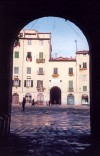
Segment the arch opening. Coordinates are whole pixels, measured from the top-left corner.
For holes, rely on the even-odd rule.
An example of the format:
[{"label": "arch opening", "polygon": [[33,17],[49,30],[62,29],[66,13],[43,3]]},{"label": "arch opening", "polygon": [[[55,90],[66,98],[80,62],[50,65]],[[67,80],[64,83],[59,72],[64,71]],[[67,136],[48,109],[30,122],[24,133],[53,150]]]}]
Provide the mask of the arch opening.
[{"label": "arch opening", "polygon": [[[58,87],[61,88],[62,92],[62,101],[56,103],[62,103],[66,104],[66,100],[68,103],[68,99],[66,99],[66,94],[63,92],[67,91],[67,95],[74,92],[75,94],[74,105],[80,104],[81,106],[81,99],[82,93],[87,93],[88,97],[89,97],[90,84],[89,81],[89,50],[88,43],[84,35],[81,30],[78,29],[76,25],[68,20],[62,18],[56,17],[44,17],[35,20],[31,22],[22,29],[18,35],[18,37],[16,41],[15,39],[14,50],[14,60],[19,60],[21,59],[22,63],[21,68],[21,71],[26,70],[27,70],[26,77],[24,77],[24,73],[21,73],[21,77],[19,80],[19,68],[21,67],[16,66],[12,68],[14,68],[13,78],[17,77],[17,86],[14,83],[14,87],[22,87],[22,93],[21,91],[19,97],[21,101],[21,99],[26,91],[27,87],[27,91],[31,93],[31,98],[32,100],[35,96],[35,101],[37,101],[37,95],[40,91],[44,93],[44,98],[43,103],[46,104],[46,102],[50,100],[50,95],[49,90],[57,84]],[[48,62],[47,68],[48,67],[49,68],[50,76],[49,76],[46,81],[46,73],[48,73],[48,69],[44,67],[47,60]],[[32,75],[32,71],[34,71],[33,66],[32,68],[33,63],[36,67],[37,72],[33,72],[36,76],[35,81],[33,76]],[[60,28],[62,29],[58,29],[59,25],[57,26],[58,21],[62,22],[63,27]],[[50,23],[48,27],[43,27],[46,23]],[[20,55],[20,50],[21,48],[22,56],[20,56]],[[64,73],[62,69],[64,69],[65,67],[65,71],[66,75]],[[64,87],[64,82],[67,88],[63,89]],[[64,39],[64,44],[60,41]],[[88,49],[84,50],[83,51],[83,47]],[[52,70],[51,64],[53,64],[53,68]],[[88,98],[88,103],[90,103],[89,99],[91,98]],[[33,51],[31,48],[34,45]],[[15,88],[13,88],[13,93],[15,90]],[[69,37],[71,33],[72,37]],[[79,94],[80,98],[77,98]],[[73,34],[75,35],[73,38]],[[60,78],[61,76],[62,74],[62,78]]]},{"label": "arch opening", "polygon": [[61,104],[61,89],[59,87],[55,86],[51,88],[50,91],[50,98],[51,104]]},{"label": "arch opening", "polygon": [[68,94],[67,99],[67,104],[70,105],[74,105],[74,95],[72,94]]}]

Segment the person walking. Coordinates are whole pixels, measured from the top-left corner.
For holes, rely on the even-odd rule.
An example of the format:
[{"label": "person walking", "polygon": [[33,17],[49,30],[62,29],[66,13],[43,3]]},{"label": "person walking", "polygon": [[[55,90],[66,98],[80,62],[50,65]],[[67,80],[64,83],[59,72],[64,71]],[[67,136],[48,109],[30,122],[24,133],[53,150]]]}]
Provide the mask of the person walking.
[{"label": "person walking", "polygon": [[23,112],[25,109],[26,100],[25,97],[23,97],[22,106]]}]

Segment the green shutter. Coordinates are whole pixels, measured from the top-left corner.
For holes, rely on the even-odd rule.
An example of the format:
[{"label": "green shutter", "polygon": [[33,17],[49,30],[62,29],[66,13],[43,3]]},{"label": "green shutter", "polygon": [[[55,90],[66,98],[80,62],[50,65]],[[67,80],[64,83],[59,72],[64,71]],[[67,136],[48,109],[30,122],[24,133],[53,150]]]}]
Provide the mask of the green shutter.
[{"label": "green shutter", "polygon": [[69,88],[73,88],[73,81],[71,79],[69,82]]},{"label": "green shutter", "polygon": [[15,52],[15,58],[19,58],[19,52]]},{"label": "green shutter", "polygon": [[43,59],[43,52],[39,52],[39,59]]}]

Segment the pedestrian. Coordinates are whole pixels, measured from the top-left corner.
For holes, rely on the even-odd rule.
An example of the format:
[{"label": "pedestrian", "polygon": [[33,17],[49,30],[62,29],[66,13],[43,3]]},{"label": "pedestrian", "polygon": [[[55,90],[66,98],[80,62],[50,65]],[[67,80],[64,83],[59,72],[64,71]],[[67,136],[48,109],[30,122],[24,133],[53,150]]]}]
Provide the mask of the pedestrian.
[{"label": "pedestrian", "polygon": [[49,107],[51,103],[51,102],[49,99]]},{"label": "pedestrian", "polygon": [[23,112],[25,109],[26,100],[25,97],[23,97],[22,106]]},{"label": "pedestrian", "polygon": [[35,105],[34,98],[32,101],[32,106]]}]

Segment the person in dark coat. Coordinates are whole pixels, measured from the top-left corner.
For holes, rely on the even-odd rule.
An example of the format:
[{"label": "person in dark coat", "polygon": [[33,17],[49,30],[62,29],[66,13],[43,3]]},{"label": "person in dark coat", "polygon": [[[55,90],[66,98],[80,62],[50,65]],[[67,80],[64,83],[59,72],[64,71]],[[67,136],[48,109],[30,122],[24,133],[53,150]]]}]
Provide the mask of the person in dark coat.
[{"label": "person in dark coat", "polygon": [[35,105],[34,98],[32,101],[32,106]]},{"label": "person in dark coat", "polygon": [[49,99],[49,107],[51,105],[51,101]]},{"label": "person in dark coat", "polygon": [[22,106],[23,112],[25,109],[26,100],[25,97],[23,97]]}]

